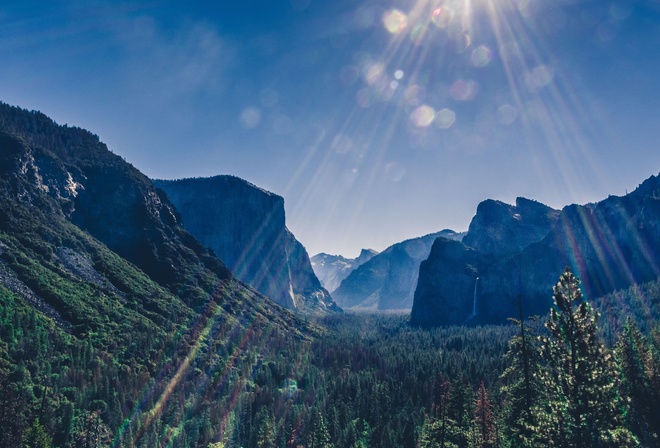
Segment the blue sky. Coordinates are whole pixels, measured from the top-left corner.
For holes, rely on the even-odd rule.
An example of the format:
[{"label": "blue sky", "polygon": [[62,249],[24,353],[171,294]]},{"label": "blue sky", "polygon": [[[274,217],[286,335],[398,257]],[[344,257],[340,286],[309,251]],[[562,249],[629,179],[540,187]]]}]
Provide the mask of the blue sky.
[{"label": "blue sky", "polygon": [[466,230],[479,202],[490,197],[511,203],[520,195],[557,207],[600,200],[610,194],[623,195],[660,170],[660,1],[504,0],[312,0],[176,1],[25,0],[0,3],[0,101],[42,111],[60,123],[83,127],[99,135],[107,145],[150,177],[167,179],[225,174],[237,175],[285,197],[288,226],[312,255],[321,251],[355,257],[363,246],[381,250],[398,241],[447,228]]}]

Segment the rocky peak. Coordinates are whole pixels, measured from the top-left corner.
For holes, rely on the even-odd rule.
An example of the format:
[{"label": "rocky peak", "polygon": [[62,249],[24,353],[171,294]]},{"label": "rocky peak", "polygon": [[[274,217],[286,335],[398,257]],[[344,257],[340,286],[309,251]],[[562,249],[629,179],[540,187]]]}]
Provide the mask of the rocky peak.
[{"label": "rocky peak", "polygon": [[[611,196],[597,203],[584,205],[568,205],[560,213],[536,202],[520,198],[514,206],[491,200],[482,202],[464,240],[479,255],[475,255],[466,248],[439,242],[421,267],[411,319],[414,324],[428,326],[467,323],[500,323],[518,315],[519,298],[526,315],[546,313],[549,307],[552,287],[565,267],[569,266],[582,281],[581,288],[588,298],[593,299],[618,289],[657,279],[660,274],[660,252],[654,249],[660,246],[660,183],[657,176],[652,176],[631,193],[621,197]],[[470,289],[470,275],[465,274],[467,265],[479,267],[473,272],[479,277],[478,288]],[[467,322],[464,316],[471,307],[475,316]]]},{"label": "rocky peak", "polygon": [[557,219],[559,212],[539,202],[520,197],[516,201],[515,206],[499,201],[490,199],[482,202],[478,205],[476,214],[470,224],[468,232],[463,239],[464,243],[482,253],[503,256],[511,255],[520,251],[530,244],[539,241],[548,234]]}]

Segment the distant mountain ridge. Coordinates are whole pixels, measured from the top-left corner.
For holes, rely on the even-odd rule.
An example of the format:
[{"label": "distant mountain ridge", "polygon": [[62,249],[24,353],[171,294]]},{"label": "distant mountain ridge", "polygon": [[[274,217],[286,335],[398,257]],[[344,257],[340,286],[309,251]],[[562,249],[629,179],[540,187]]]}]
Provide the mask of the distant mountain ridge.
[{"label": "distant mountain ridge", "polygon": [[163,190],[181,215],[183,226],[205,245],[213,250],[226,264],[236,277],[252,286],[260,292],[286,308],[308,314],[340,311],[329,294],[321,285],[313,270],[306,250],[286,227],[285,218],[284,199],[235,176],[219,175],[208,178],[196,178],[176,180],[153,180],[154,185]]},{"label": "distant mountain ridge", "polygon": [[[538,203],[518,202],[515,207],[489,200],[481,203],[460,248],[449,249],[451,243],[439,240],[434,245],[428,259],[422,263],[411,316],[412,324],[422,326],[432,326],[464,323],[470,317],[472,323],[499,323],[517,315],[519,296],[526,315],[544,314],[550,305],[552,287],[566,265],[581,278],[583,290],[587,297],[594,298],[631,285],[657,279],[660,275],[660,178],[652,175],[634,191],[622,197],[611,196],[595,204],[566,206],[560,213]],[[522,220],[513,218],[522,204],[532,215]]]},{"label": "distant mountain ridge", "polygon": [[327,289],[332,294],[346,277],[357,268],[379,253],[371,249],[362,249],[358,257],[353,259],[347,258],[340,255],[332,255],[324,253],[320,253],[311,257],[312,266],[323,287]]},{"label": "distant mountain ridge", "polygon": [[334,292],[333,296],[340,306],[346,308],[356,308],[378,310],[410,310],[413,303],[413,298],[419,272],[420,263],[427,258],[435,238],[442,237],[460,240],[464,235],[447,229],[420,237],[407,240],[393,245],[378,254],[349,274]]}]

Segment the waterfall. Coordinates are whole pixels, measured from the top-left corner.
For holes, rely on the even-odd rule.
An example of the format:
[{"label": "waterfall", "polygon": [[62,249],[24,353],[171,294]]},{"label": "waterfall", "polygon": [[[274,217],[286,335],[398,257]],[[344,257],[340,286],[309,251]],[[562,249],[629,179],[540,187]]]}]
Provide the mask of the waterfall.
[{"label": "waterfall", "polygon": [[477,313],[477,295],[478,283],[479,277],[476,277],[475,282],[473,296],[473,306],[472,317],[475,317]]},{"label": "waterfall", "polygon": [[465,320],[467,321],[472,319],[476,317],[477,311],[477,303],[478,283],[479,277],[476,277],[474,287],[473,297],[473,301],[472,314]]}]

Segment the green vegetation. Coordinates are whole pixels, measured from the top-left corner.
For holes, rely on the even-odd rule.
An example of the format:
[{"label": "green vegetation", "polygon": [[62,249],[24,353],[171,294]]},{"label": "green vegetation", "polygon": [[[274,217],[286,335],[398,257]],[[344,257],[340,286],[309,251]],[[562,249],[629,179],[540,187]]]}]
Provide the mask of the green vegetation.
[{"label": "green vegetation", "polygon": [[[593,308],[582,299],[577,279],[567,270],[554,288],[554,306],[547,319],[513,321],[512,325],[423,329],[410,327],[407,314],[350,314],[325,317],[316,322],[303,321],[230,277],[223,264],[178,226],[172,210],[144,176],[107,150],[98,138],[82,130],[57,126],[44,116],[0,105],[0,352],[0,446],[5,447],[350,447],[503,447],[560,446],[581,447],[658,446],[660,431],[660,332],[657,327],[660,298],[660,280],[595,299]],[[65,192],[75,179],[86,183],[77,196]]]},{"label": "green vegetation", "polygon": [[[454,327],[425,330],[410,327],[404,314],[351,314],[327,317],[317,324],[327,329],[310,339],[295,337],[263,320],[247,328],[223,316],[220,306],[168,334],[146,321],[147,330],[101,323],[99,331],[112,330],[102,335],[67,333],[6,288],[0,288],[0,446],[184,446],[361,447],[655,446],[660,428],[660,422],[653,411],[659,402],[660,342],[656,332],[644,335],[629,318],[614,347],[605,347],[597,329],[597,314],[580,296],[575,277],[567,271],[555,289],[556,305],[543,328],[534,321],[506,326]],[[622,298],[657,290],[658,281],[618,293]],[[115,340],[112,332],[124,332],[126,344]],[[142,334],[139,346],[128,342]]]}]

